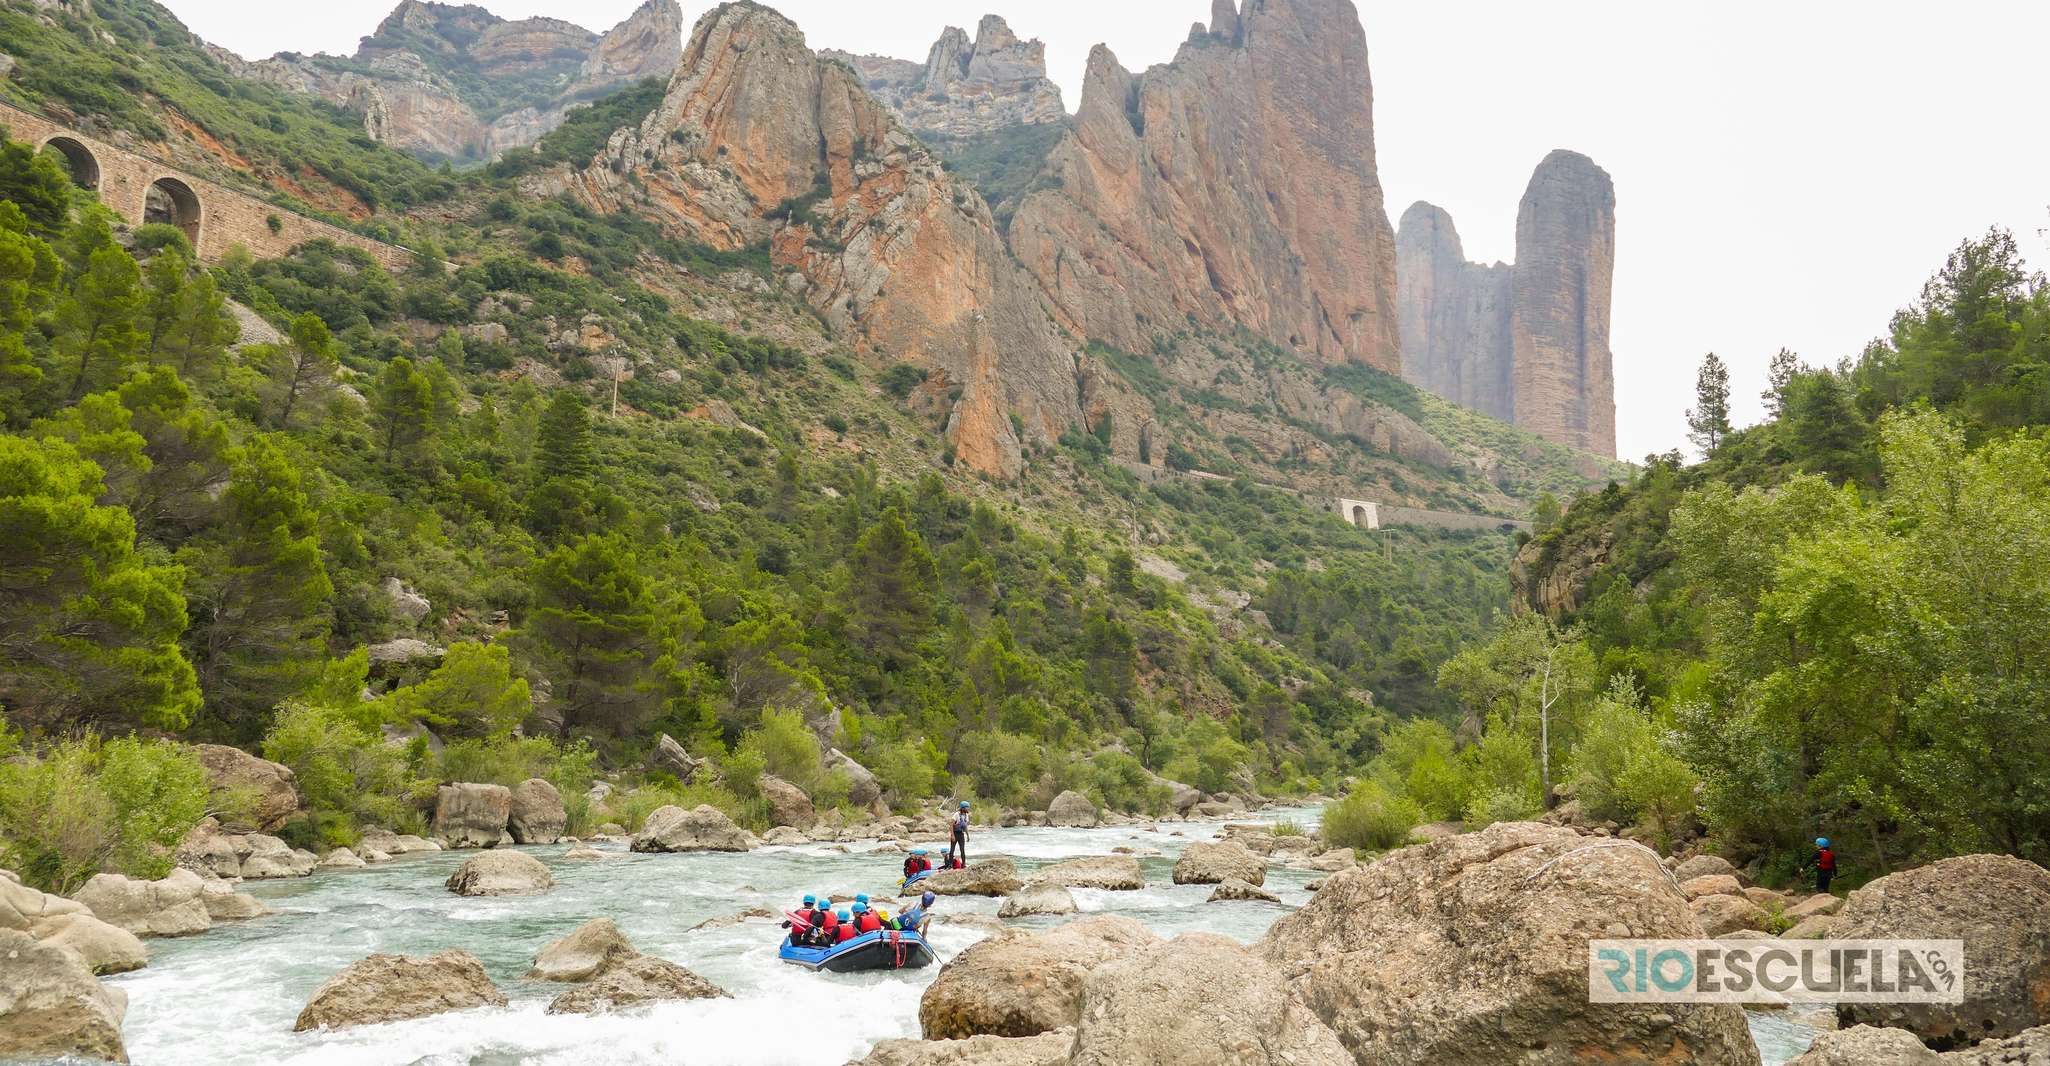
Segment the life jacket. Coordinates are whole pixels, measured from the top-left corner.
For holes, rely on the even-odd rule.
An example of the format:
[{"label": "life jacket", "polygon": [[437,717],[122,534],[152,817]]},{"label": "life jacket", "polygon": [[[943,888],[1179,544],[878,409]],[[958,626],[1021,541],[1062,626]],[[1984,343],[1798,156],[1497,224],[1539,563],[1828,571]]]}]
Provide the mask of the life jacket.
[{"label": "life jacket", "polygon": [[965,837],[969,827],[969,815],[965,812],[958,814],[955,820],[953,829],[955,837]]},{"label": "life jacket", "polygon": [[1836,862],[1832,849],[1827,848],[1817,850],[1816,863],[1818,869],[1831,871],[1835,870]]},{"label": "life jacket", "polygon": [[866,912],[856,916],[853,923],[858,934],[864,934],[876,931],[882,928],[880,921],[873,912]]},{"label": "life jacket", "polygon": [[923,856],[913,856],[906,859],[904,866],[905,877],[908,878],[929,869],[929,864]]},{"label": "life jacket", "polygon": [[852,939],[857,935],[854,928],[855,923],[851,921],[849,923],[836,925],[835,942],[844,942]]}]

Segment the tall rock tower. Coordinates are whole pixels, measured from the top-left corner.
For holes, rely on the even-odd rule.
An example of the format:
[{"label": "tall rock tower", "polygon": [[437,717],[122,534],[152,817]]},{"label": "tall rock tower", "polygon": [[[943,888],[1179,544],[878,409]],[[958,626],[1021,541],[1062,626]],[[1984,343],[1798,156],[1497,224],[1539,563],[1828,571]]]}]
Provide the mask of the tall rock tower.
[{"label": "tall rock tower", "polygon": [[1468,263],[1449,213],[1420,201],[1403,213],[1397,243],[1398,302],[1405,379],[1462,405],[1507,421],[1561,444],[1610,456],[1615,452],[1613,367],[1609,333],[1615,238],[1615,196],[1610,176],[1584,155],[1556,149],[1537,166],[1519,207],[1515,266]]}]

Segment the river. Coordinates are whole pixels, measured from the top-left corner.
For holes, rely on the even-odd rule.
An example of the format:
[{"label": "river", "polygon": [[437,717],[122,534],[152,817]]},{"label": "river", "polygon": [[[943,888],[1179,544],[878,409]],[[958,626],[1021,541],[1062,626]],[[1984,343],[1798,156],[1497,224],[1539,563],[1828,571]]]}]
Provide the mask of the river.
[{"label": "river", "polygon": [[[893,882],[902,855],[852,843],[844,855],[830,846],[764,848],[747,854],[617,855],[604,861],[562,862],[563,847],[524,848],[550,865],[557,886],[545,895],[478,899],[454,896],[442,883],[469,852],[430,853],[354,871],[321,871],[309,878],[244,884],[279,914],[247,922],[223,922],[201,937],[153,940],[148,968],[107,980],[131,997],[124,1032],[131,1061],[151,1066],[293,1063],[299,1066],[508,1066],[512,1064],[683,1063],[710,1066],[842,1066],[883,1038],[918,1035],[918,997],[939,969],[853,975],[816,975],[777,960],[778,929],[762,921],[691,931],[701,922],[752,907],[788,910],[806,892],[875,891]],[[970,852],[1013,856],[1023,868],[1126,846],[1163,853],[1140,858],[1149,887],[1133,892],[1074,891],[1081,910],[1129,914],[1165,935],[1200,929],[1251,941],[1287,910],[1308,901],[1310,873],[1273,867],[1266,883],[1283,903],[1205,903],[1210,886],[1173,886],[1169,876],[1174,857],[1187,842],[1215,837],[1215,823],[1087,830],[1024,828],[979,831]],[[459,947],[475,954],[511,1000],[510,1007],[328,1032],[293,1033],[292,1023],[311,994],[326,978],[372,952],[424,953]],[[549,1016],[543,1007],[564,986],[521,979],[542,945],[598,915],[612,918],[639,949],[683,964],[732,993],[732,999],[671,1003],[624,1015]],[[1767,1066],[1775,1066],[1805,1048],[1813,1031],[1785,1017],[1754,1013],[1751,1024]],[[943,960],[973,943],[981,934],[936,920],[930,938]],[[934,912],[995,914],[998,900],[946,896]],[[1314,831],[1317,810],[1275,808],[1248,820],[1289,821]],[[1065,919],[1031,919],[1028,924],[1053,925]]]}]

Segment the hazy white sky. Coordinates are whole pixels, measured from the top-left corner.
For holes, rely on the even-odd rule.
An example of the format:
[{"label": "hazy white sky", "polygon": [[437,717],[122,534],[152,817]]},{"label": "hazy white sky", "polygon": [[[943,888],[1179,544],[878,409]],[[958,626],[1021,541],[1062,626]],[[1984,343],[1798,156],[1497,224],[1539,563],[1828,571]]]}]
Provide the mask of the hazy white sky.
[{"label": "hazy white sky", "polygon": [[[2050,146],[2036,113],[2050,85],[2040,48],[2050,37],[2050,4],[1858,2],[1680,5],[1607,0],[1433,0],[1427,3],[1359,0],[1373,63],[1377,152],[1391,220],[1419,198],[1451,211],[1471,259],[1512,259],[1515,207],[1532,168],[1554,146],[1582,150],[1614,175],[1619,200],[1614,326],[1620,454],[1628,458],[1685,445],[1683,417],[1701,354],[1714,350],[1731,364],[1740,421],[1756,419],[1766,357],[1783,344],[1817,365],[1855,353],[1919,287],[1955,243],[1996,223],[2013,229],[2034,265],[2050,268]],[[945,24],[971,29],[985,9],[1004,14],[1019,35],[1045,39],[1051,73],[1075,107],[1088,48],[1103,41],[1133,70],[1169,59],[1193,22],[1208,19],[1210,0],[782,0],[774,4],[804,27],[811,45],[920,59]],[[201,36],[254,58],[280,50],[350,52],[396,0],[341,0],[283,5],[274,0],[168,0],[171,7]],[[629,14],[640,0],[483,0],[503,17],[549,14],[601,31]],[[683,0],[689,22],[712,5]]]}]

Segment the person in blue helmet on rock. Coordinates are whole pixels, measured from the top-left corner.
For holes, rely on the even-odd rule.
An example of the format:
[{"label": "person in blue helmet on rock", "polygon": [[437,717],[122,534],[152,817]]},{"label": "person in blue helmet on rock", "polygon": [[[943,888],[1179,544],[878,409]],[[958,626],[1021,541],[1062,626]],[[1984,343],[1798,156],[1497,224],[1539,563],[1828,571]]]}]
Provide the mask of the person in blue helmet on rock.
[{"label": "person in blue helmet on rock", "polygon": [[1837,862],[1829,838],[1819,836],[1815,841],[1815,852],[1806,865],[1814,867],[1815,873],[1815,891],[1820,894],[1829,894],[1830,885],[1836,872]]},{"label": "person in blue helmet on rock", "polygon": [[952,825],[953,857],[960,868],[965,868],[968,862],[967,849],[970,803],[963,799],[959,804],[958,810]]}]

